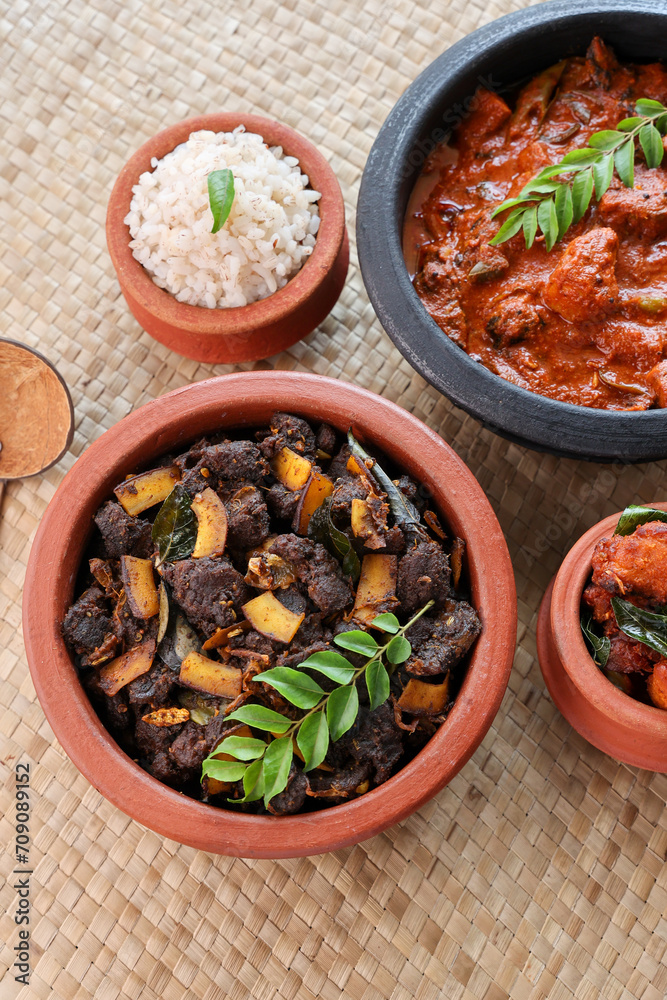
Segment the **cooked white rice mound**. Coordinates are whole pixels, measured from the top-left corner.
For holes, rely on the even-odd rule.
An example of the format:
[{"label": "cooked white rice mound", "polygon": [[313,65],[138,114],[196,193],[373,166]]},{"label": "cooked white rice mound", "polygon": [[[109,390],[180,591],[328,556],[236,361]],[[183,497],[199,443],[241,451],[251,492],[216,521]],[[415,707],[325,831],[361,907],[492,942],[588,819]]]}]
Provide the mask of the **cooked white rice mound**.
[{"label": "cooked white rice mound", "polygon": [[[320,220],[316,203],[321,194],[309,188],[309,178],[301,173],[297,158],[283,155],[282,147],[267,147],[260,135],[246,133],[243,125],[230,133],[196,132],[162,159],[152,158],[153,171],[143,173],[135,186],[129,212],[124,221],[130,228],[132,255],[148,270],[156,284],[173,294],[178,301],[208,308],[240,307],[268,296],[286,284],[313,251]],[[228,219],[216,234],[211,233],[213,222],[208,193],[207,174],[226,167],[233,171],[235,196]]]}]

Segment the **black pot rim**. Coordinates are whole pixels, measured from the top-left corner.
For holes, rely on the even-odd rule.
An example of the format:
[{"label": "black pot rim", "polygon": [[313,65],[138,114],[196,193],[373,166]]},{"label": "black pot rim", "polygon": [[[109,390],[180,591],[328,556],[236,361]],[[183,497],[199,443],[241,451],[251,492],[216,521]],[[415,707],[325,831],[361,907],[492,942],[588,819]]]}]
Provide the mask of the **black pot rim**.
[{"label": "black pot rim", "polygon": [[[602,461],[641,462],[667,457],[667,410],[629,411],[599,410],[553,400],[511,384],[474,361],[441,330],[427,312],[413,288],[402,254],[401,233],[406,201],[420,167],[406,177],[407,158],[423,139],[424,131],[435,110],[449,109],[463,80],[473,71],[480,75],[518,46],[529,52],[531,42],[546,37],[555,62],[571,44],[573,33],[589,40],[596,34],[620,33],[621,58],[639,62],[659,59],[658,54],[640,55],[636,46],[645,38],[657,49],[667,27],[667,3],[663,0],[551,0],[538,6],[527,8],[495,20],[457,42],[427,66],[403,94],[383,124],[368,157],[360,188],[357,212],[357,242],[362,275],[369,297],[384,329],[413,368],[454,403],[495,432],[524,446],[568,457]],[[536,67],[549,65],[548,57]]]}]

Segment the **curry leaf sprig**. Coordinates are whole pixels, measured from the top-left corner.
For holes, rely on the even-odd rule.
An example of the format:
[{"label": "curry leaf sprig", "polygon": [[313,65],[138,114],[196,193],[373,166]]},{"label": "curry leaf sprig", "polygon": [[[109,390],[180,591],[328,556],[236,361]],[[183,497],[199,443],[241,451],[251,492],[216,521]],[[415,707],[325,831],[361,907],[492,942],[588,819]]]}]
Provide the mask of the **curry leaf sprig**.
[{"label": "curry leaf sprig", "polygon": [[[296,722],[260,704],[245,704],[226,717],[276,737],[268,743],[261,739],[231,735],[225,738],[203,762],[202,776],[225,782],[243,781],[244,797],[229,801],[250,802],[262,799],[267,809],[271,799],[287,788],[294,752],[294,741],[303,760],[303,770],[307,772],[323,764],[330,742],[336,742],[353,726],[359,711],[359,696],[356,683],[364,675],[372,710],[384,703],[390,696],[390,674],[396,666],[406,661],[411,654],[411,645],[404,633],[435,603],[431,600],[403,627],[394,614],[386,613],[376,616],[370,624],[389,636],[382,646],[368,633],[357,629],[334,636],[335,645],[364,657],[364,663],[357,667],[341,654],[332,650],[317,652],[305,659],[298,668],[276,667],[255,675],[254,681],[268,684],[277,690],[287,702],[306,712]],[[317,672],[336,684],[332,691],[326,692],[306,670]],[[220,752],[235,760],[215,759]]]},{"label": "curry leaf sprig", "polygon": [[211,172],[208,176],[207,182],[210,208],[213,216],[213,226],[211,230],[212,235],[217,233],[226,221],[230,213],[235,193],[234,176],[230,169],[226,168]]},{"label": "curry leaf sprig", "polygon": [[[622,183],[631,189],[634,185],[635,140],[639,141],[649,168],[659,167],[664,155],[662,136],[667,135],[667,107],[655,100],[642,98],[635,105],[636,115],[620,121],[614,130],[599,131],[590,136],[588,146],[568,152],[560,162],[543,168],[521,191],[519,195],[505,201],[494,210],[492,218],[512,208],[496,235],[489,241],[491,246],[501,244],[523,230],[526,247],[532,246],[539,228],[543,234],[547,251],[562,238],[572,224],[580,221],[590,204],[594,194],[598,202],[610,186],[615,168]],[[564,180],[554,180],[561,174],[572,175]]]}]

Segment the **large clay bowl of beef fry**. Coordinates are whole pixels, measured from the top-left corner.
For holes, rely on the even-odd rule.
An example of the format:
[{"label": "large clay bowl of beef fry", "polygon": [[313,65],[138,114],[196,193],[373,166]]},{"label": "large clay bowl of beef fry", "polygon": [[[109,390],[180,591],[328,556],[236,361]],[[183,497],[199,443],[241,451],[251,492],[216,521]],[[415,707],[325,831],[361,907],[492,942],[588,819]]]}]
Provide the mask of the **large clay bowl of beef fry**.
[{"label": "large clay bowl of beef fry", "polygon": [[24,601],[24,631],[28,660],[41,703],[57,737],[76,765],[101,793],[129,815],[174,840],[213,852],[250,857],[285,857],[320,853],[366,839],[413,812],[447,784],[480,744],[499,707],[510,673],[516,635],[516,593],[507,547],[492,508],[469,470],[441,438],[405,411],[372,393],[326,378],[297,372],[230,374],[174,391],[130,414],[87,449],[62,483],[41,522],[28,565]]},{"label": "large clay bowl of beef fry", "polygon": [[555,704],[572,726],[592,744],[619,761],[650,770],[667,773],[667,536],[667,502],[649,506],[633,505],[593,526],[570,550],[546,593],[540,609],[537,632],[538,652],[543,675]]},{"label": "large clay bowl of beef fry", "polygon": [[387,333],[413,366],[452,401],[497,432],[526,446],[574,457],[639,461],[667,456],[667,258],[667,158],[663,158],[667,122],[667,67],[663,62],[667,4],[653,0],[557,0],[515,12],[479,29],[444,52],[408,88],[385,121],[368,158],[358,200],[357,236],[362,273],[370,299]]}]

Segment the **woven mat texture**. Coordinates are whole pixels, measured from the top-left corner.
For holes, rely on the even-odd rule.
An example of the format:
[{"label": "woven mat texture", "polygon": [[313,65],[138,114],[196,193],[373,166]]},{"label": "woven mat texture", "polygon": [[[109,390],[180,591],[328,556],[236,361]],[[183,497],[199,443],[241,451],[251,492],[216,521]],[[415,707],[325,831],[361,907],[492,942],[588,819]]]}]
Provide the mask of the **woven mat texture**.
[{"label": "woven mat texture", "polygon": [[[366,0],[214,2],[161,0],[2,0],[0,334],[38,347],[56,364],[72,389],[77,431],[69,455],[43,476],[8,485],[0,525],[0,867],[0,996],[4,1000],[101,998],[351,1000],[544,1000],[663,1000],[667,991],[667,778],[619,764],[587,744],[559,715],[545,690],[535,655],[536,612],[542,593],[570,545],[588,526],[632,501],[665,499],[665,462],[633,467],[599,466],[541,455],[502,441],[459,412],[411,370],[382,331],[365,294],[354,250],[354,215],[360,176],[374,137],[395,101],[420,70],[454,41],[497,16],[525,5],[521,0]],[[310,859],[256,862],[206,855],[156,836],[108,804],[74,768],[54,738],[35,697],[22,645],[20,598],[26,563],[37,524],[64,473],[85,447],[132,409],[167,391],[231,368],[200,365],[171,353],[142,332],[123,302],[104,244],[105,209],[113,180],[130,154],[156,131],[187,116],[222,109],[257,111],[283,120],[312,138],[334,166],[345,195],[354,256],[346,288],[332,314],[306,341],[256,367],[308,370],[353,381],[401,404],[443,435],[474,471],[496,510],[511,550],[519,596],[519,644],[509,688],[495,723],[475,756],[443,792],[411,818],[362,845]],[[27,761],[32,768],[32,974],[29,987],[15,983],[14,766]]]}]

